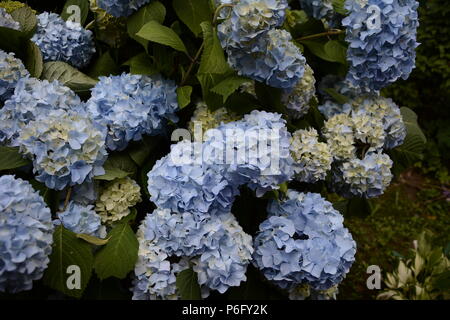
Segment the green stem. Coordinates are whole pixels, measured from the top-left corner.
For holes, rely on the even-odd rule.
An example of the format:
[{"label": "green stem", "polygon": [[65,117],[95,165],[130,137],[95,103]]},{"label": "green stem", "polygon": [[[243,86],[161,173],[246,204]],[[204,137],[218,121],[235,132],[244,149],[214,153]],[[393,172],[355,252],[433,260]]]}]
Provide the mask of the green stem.
[{"label": "green stem", "polygon": [[191,61],[191,63],[188,68],[188,69],[183,77],[181,81],[180,86],[183,86],[189,77],[194,65],[197,61],[199,59],[204,47],[204,41],[198,50],[195,56]]},{"label": "green stem", "polygon": [[215,25],[219,16],[221,10],[226,7],[230,7],[230,8],[234,6],[233,4],[221,4],[220,7],[219,5],[215,11],[213,21],[213,25]]},{"label": "green stem", "polygon": [[341,34],[345,32],[344,30],[333,29],[325,32],[307,36],[296,39],[297,41],[301,41],[313,39],[328,36],[333,35],[337,35]]},{"label": "green stem", "polygon": [[69,188],[67,192],[64,204],[63,210],[64,212],[67,208],[68,204],[69,203],[72,191],[72,187],[69,187]]}]

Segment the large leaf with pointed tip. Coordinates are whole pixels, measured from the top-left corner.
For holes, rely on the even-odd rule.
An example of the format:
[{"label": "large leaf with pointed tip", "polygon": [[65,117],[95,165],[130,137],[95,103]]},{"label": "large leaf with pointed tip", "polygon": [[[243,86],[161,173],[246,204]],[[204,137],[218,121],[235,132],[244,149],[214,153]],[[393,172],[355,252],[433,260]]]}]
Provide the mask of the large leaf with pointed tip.
[{"label": "large leaf with pointed tip", "polygon": [[177,276],[176,281],[176,285],[182,299],[185,300],[201,300],[201,291],[198,282],[197,274],[190,268],[180,272]]},{"label": "large leaf with pointed tip", "polygon": [[[50,256],[50,262],[44,276],[44,284],[65,294],[73,297],[80,298],[89,281],[91,275],[94,258],[93,257],[91,245],[84,241],[77,238],[76,234],[68,230],[61,226],[57,226],[53,235],[53,241],[52,252]],[[81,284],[81,289],[69,289],[67,285],[67,281],[71,274],[67,273],[67,268],[72,265],[78,266],[80,268]]]},{"label": "large leaf with pointed tip", "polygon": [[113,228],[108,235],[109,240],[107,244],[99,251],[95,257],[94,268],[96,273],[100,279],[105,279],[109,277],[115,277],[121,279],[125,278],[128,273],[133,270],[138,254],[138,242],[134,233],[127,221],[120,223]]},{"label": "large leaf with pointed tip", "polygon": [[19,152],[18,148],[12,147],[0,146],[0,171],[2,170],[6,170],[13,169],[21,167],[30,163],[30,161],[24,158],[23,157]]},{"label": "large leaf with pointed tip", "polygon": [[98,82],[86,75],[75,68],[64,62],[58,61],[48,62],[44,64],[43,70],[41,78],[49,81],[58,80],[62,84],[67,86],[76,92],[83,92],[87,91],[94,86]]}]

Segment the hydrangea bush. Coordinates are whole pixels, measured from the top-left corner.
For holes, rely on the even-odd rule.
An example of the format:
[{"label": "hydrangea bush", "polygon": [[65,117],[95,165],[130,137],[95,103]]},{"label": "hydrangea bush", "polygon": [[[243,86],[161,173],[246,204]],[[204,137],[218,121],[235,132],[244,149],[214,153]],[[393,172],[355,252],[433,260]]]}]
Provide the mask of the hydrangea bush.
[{"label": "hydrangea bush", "polygon": [[[33,280],[73,298],[84,298],[86,289],[95,293],[98,279],[117,278],[129,291],[127,297],[134,300],[235,298],[272,297],[297,300],[339,298],[339,286],[354,263],[357,246],[345,224],[347,214],[360,214],[369,207],[368,199],[382,195],[400,170],[411,165],[424,143],[415,112],[380,94],[381,89],[401,78],[406,79],[414,66],[416,42],[417,4],[414,0],[325,1],[315,0],[227,0],[203,1],[93,0],[69,12],[62,2],[56,10],[43,3],[32,8],[23,3],[11,3],[7,11],[0,5],[0,292],[12,293],[33,289]],[[58,258],[84,267],[80,289],[68,290],[61,282],[68,275],[58,267]]]}]

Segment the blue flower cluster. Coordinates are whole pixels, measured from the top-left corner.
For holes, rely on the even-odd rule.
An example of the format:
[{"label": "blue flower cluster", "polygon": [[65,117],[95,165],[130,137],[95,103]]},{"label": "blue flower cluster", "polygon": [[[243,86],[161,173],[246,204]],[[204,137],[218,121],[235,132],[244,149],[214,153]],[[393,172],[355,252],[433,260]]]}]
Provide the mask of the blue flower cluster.
[{"label": "blue flower cluster", "polygon": [[[291,179],[293,175],[292,160],[289,150],[291,137],[280,115],[255,110],[241,120],[224,124],[207,132],[203,143],[199,142],[182,141],[172,146],[170,154],[159,160],[148,174],[148,188],[152,201],[159,207],[146,218],[142,233],[142,255],[135,270],[136,276],[134,290],[136,298],[176,297],[173,266],[167,259],[172,256],[188,258],[198,276],[199,283],[205,296],[213,289],[223,293],[231,286],[237,286],[245,279],[245,272],[253,251],[251,244],[251,237],[245,234],[230,211],[240,185],[246,184],[257,192],[258,197],[268,190],[278,188],[279,184]],[[175,269],[179,270],[180,265],[174,264]]]},{"label": "blue flower cluster", "polygon": [[369,198],[381,196],[389,185],[392,179],[391,167],[394,164],[387,154],[382,153],[381,151],[369,150],[362,159],[354,158],[344,162],[335,164],[332,173],[332,181],[330,184],[330,189],[335,192],[346,198],[359,197]]},{"label": "blue flower cluster", "polygon": [[[139,299],[176,298],[175,274],[187,268],[190,262],[197,273],[199,283],[202,287],[203,296],[207,296],[210,290],[216,290],[223,293],[231,286],[238,286],[241,282],[246,280],[245,272],[253,251],[251,237],[243,232],[233,215],[229,213],[218,215],[199,215],[188,212],[180,213],[165,209],[156,209],[152,214],[148,214],[138,231],[139,247],[139,257],[135,269],[135,279],[133,289],[133,299]],[[177,263],[173,263],[174,257],[181,260]]]},{"label": "blue flower cluster", "polygon": [[20,30],[20,24],[12,18],[12,17],[4,8],[0,8],[0,27],[3,27],[16,30]]},{"label": "blue flower cluster", "polygon": [[51,212],[38,192],[34,191],[31,184],[21,179],[17,179],[10,175],[0,176],[0,292],[9,292],[14,293],[32,289],[33,281],[41,279],[49,261],[48,257],[52,250],[53,234],[53,225],[51,219]]},{"label": "blue flower cluster", "polygon": [[292,41],[291,35],[284,30],[276,29],[284,22],[287,5],[287,0],[243,0],[234,4],[229,17],[218,26],[218,35],[222,45],[228,55],[228,62],[239,74],[278,88],[292,88],[304,75],[306,61],[299,49]]},{"label": "blue flower cluster", "polygon": [[64,21],[58,14],[45,12],[37,16],[38,20],[37,30],[31,39],[40,49],[42,53],[44,61],[63,61],[68,63],[77,68],[82,68],[88,65],[92,57],[95,52],[95,48],[91,31],[84,29],[79,23],[70,21]]},{"label": "blue flower cluster", "polygon": [[292,166],[293,161],[289,151],[291,134],[286,129],[284,121],[279,114],[255,111],[245,116],[242,120],[223,124],[217,128],[208,131],[203,144],[197,143],[183,142],[173,146],[170,154],[159,160],[148,174],[148,188],[152,201],[160,208],[166,208],[176,211],[185,211],[207,213],[211,214],[229,212],[240,185],[246,184],[260,196],[269,190],[277,189],[279,184],[292,179],[294,172]]},{"label": "blue flower cluster", "polygon": [[415,65],[415,49],[418,45],[416,38],[416,32],[418,25],[418,16],[417,12],[418,4],[417,0],[377,0],[359,1],[347,0],[344,7],[351,13],[342,20],[342,25],[346,27],[346,40],[349,44],[347,57],[350,67],[347,79],[357,86],[361,86],[364,90],[379,90],[400,78],[407,79]]},{"label": "blue flower cluster", "polygon": [[98,7],[104,10],[108,13],[116,17],[125,17],[130,15],[144,5],[150,2],[152,0],[96,0]]},{"label": "blue flower cluster", "polygon": [[21,60],[14,57],[14,53],[7,53],[0,49],[0,104],[8,99],[14,93],[14,89],[17,83],[20,79],[29,75],[29,72],[25,68]]},{"label": "blue flower cluster", "polygon": [[158,133],[162,130],[166,120],[170,120],[174,122],[179,121],[175,113],[178,108],[176,89],[176,85],[173,81],[164,79],[158,75],[151,76],[133,75],[124,73],[119,76],[100,77],[99,81],[91,91],[93,93],[87,103],[87,109],[94,119],[103,125],[108,127],[108,132],[106,144],[110,150],[121,150],[125,149],[129,141],[134,140],[136,141],[141,139],[143,134],[148,134],[153,135]]},{"label": "blue flower cluster", "polygon": [[316,290],[323,290],[328,289],[341,282],[355,260],[356,244],[348,230],[344,228],[342,215],[332,207],[331,203],[323,199],[319,194],[310,193],[304,194],[289,189],[286,201],[278,202],[274,200],[268,205],[269,218],[260,224],[259,232],[254,241],[255,250],[253,264],[262,271],[266,278],[272,281],[282,288],[292,289],[300,284],[306,283]]},{"label": "blue flower cluster", "polygon": [[44,116],[53,110],[79,110],[83,109],[83,104],[78,96],[69,88],[60,84],[57,80],[50,82],[29,77],[24,77],[17,82],[13,95],[6,101],[4,106],[0,111],[0,142],[5,142],[13,146],[17,146],[16,140],[22,130],[29,122],[34,120],[39,116]]},{"label": "blue flower cluster", "polygon": [[101,238],[104,238],[106,235],[106,229],[101,223],[101,219],[99,215],[95,212],[93,205],[87,205],[87,206],[79,204],[73,201],[68,204],[66,209],[58,214],[58,220],[53,221],[56,226],[62,224],[65,228],[75,233],[81,234],[85,234]]},{"label": "blue flower cluster", "polygon": [[61,190],[66,187],[88,182],[95,176],[104,174],[103,164],[107,155],[105,145],[106,133],[103,127],[89,118],[87,114],[81,112],[60,110],[53,110],[47,114],[41,115],[22,129],[17,141],[21,151],[33,160],[33,165],[37,180],[44,183],[48,188]]}]

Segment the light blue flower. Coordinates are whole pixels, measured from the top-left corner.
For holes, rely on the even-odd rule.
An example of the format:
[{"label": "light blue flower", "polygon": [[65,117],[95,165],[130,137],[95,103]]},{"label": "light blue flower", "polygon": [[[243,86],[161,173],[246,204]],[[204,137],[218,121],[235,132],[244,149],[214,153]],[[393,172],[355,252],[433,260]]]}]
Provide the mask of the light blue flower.
[{"label": "light blue flower", "polygon": [[92,177],[104,174],[103,164],[106,159],[105,139],[106,133],[103,127],[81,112],[54,110],[46,115],[42,115],[29,123],[21,132],[17,140],[21,152],[32,159],[37,181],[45,183],[48,188],[61,190],[68,186],[76,185],[91,181]]},{"label": "light blue flower", "polygon": [[280,114],[254,110],[241,120],[221,125],[205,137],[205,142],[203,146],[204,161],[214,162],[220,159],[226,163],[225,173],[229,180],[238,185],[245,184],[256,192],[256,196],[261,196],[267,191],[278,189],[278,185],[292,179],[294,172],[292,167],[293,161],[289,151],[291,135],[287,130],[285,121]]},{"label": "light blue flower", "polygon": [[32,187],[28,182],[10,175],[0,176],[0,292],[9,292],[14,293],[32,289],[33,281],[41,279],[49,261],[48,257],[52,250],[53,234],[53,227],[50,210],[46,205],[42,197]]},{"label": "light blue flower", "polygon": [[101,225],[101,219],[99,215],[95,212],[93,205],[82,205],[75,202],[71,201],[63,212],[58,213],[58,220],[55,220],[54,223],[56,225],[62,224],[65,228],[75,233],[80,234],[85,234],[101,238],[104,238],[106,235],[106,228]]},{"label": "light blue flower", "polygon": [[[175,285],[176,273],[187,268],[190,262],[193,266],[193,270],[198,273],[198,282],[202,289],[202,294],[205,298],[211,290],[217,290],[223,294],[230,286],[239,286],[241,282],[246,280],[245,273],[253,251],[251,237],[243,232],[235,217],[230,213],[219,215],[208,215],[200,216],[194,213],[186,212],[182,214],[173,212],[167,209],[156,209],[152,214],[148,214],[141,225],[138,232],[139,248],[139,255],[135,270],[135,279],[133,289],[135,299],[174,299],[179,297]],[[180,259],[179,263],[172,263]]]},{"label": "light blue flower", "polygon": [[97,5],[108,13],[116,17],[125,17],[130,15],[144,5],[150,2],[152,0],[97,0]]},{"label": "light blue flower", "polygon": [[[347,55],[347,59],[350,65],[347,77],[355,86],[359,86],[368,91],[379,90],[401,78],[406,80],[415,66],[415,49],[418,45],[416,38],[416,31],[419,24],[417,11],[418,2],[414,0],[375,0],[359,1],[346,0],[345,8],[351,13],[342,20],[342,25],[346,27],[346,40],[349,44]],[[379,12],[379,21],[376,17]]]},{"label": "light blue flower", "polygon": [[260,35],[249,45],[236,48],[230,46],[225,48],[228,55],[228,62],[239,74],[264,83],[272,87],[288,89],[294,87],[303,76],[305,69],[306,60],[301,53],[299,48],[293,43],[291,35],[286,30],[272,29],[267,32]]},{"label": "light blue flower", "polygon": [[169,120],[176,122],[178,119],[175,113],[178,108],[176,89],[176,85],[173,81],[163,79],[160,75],[149,76],[133,75],[124,73],[119,76],[100,77],[100,80],[92,90],[92,95],[87,104],[87,109],[95,120],[108,127],[107,146],[110,150],[122,150],[127,146],[129,141],[136,141],[141,139],[144,134],[154,135],[160,133],[163,129],[165,123]]},{"label": "light blue flower", "polygon": [[379,151],[369,150],[365,155],[363,159],[355,158],[335,164],[332,170],[332,178],[330,184],[331,190],[346,198],[359,197],[370,198],[377,197],[383,194],[385,190],[389,185],[393,177],[391,171],[393,163],[389,156]]},{"label": "light blue flower", "polygon": [[236,2],[232,7],[230,16],[228,20],[220,25],[218,31],[223,47],[232,47],[237,49],[243,46],[251,46],[252,41],[261,35],[283,24],[285,17],[285,11],[287,7],[287,0],[242,0]]},{"label": "light blue flower", "polygon": [[268,205],[269,218],[260,224],[259,232],[254,241],[255,250],[253,264],[262,271],[265,277],[282,288],[292,289],[300,284],[308,284],[315,290],[325,290],[341,282],[353,263],[356,250],[356,245],[347,229],[343,227],[343,216],[332,207],[331,203],[323,199],[319,194],[310,193],[304,194],[290,189],[287,193],[287,199],[280,202],[274,200]]},{"label": "light blue flower", "polygon": [[13,93],[14,93],[14,89],[20,79],[25,77],[29,75],[29,72],[25,68],[21,60],[14,57],[14,53],[7,53],[0,49],[0,104],[10,98]]},{"label": "light blue flower", "polygon": [[39,116],[44,116],[53,110],[73,110],[81,112],[84,106],[79,97],[69,88],[60,84],[57,80],[50,82],[29,77],[26,77],[19,80],[16,85],[13,95],[6,101],[4,106],[0,111],[0,142],[6,142],[13,146],[17,146],[16,140],[21,131],[29,122],[34,120]]},{"label": "light blue flower", "polygon": [[230,287],[239,286],[241,282],[246,281],[246,275],[247,267],[252,257],[253,249],[251,236],[245,233],[233,215],[230,213],[219,217],[214,217],[204,226],[208,230],[214,230],[207,239],[207,245],[204,251],[198,256],[191,260],[193,264],[193,270],[197,273],[199,285],[208,289],[203,291],[203,296],[207,295],[209,290],[216,290],[224,294]]},{"label": "light blue flower", "polygon": [[163,158],[157,161],[153,168],[148,174],[148,190],[152,201],[160,208],[182,213],[187,212],[202,214],[217,214],[229,212],[235,197],[238,193],[237,185],[233,185],[225,176],[223,163],[212,164],[203,162],[202,155],[196,151],[202,148],[201,143],[192,143],[184,141],[171,146],[171,152]]},{"label": "light blue flower", "polygon": [[0,27],[3,27],[20,31],[20,24],[16,21],[13,18],[4,8],[0,8]]},{"label": "light blue flower", "polygon": [[42,53],[44,61],[63,61],[68,63],[77,68],[82,68],[88,65],[95,51],[94,43],[91,31],[83,28],[79,23],[70,21],[65,21],[58,15],[53,13],[44,12],[37,16],[38,23],[36,32],[31,39],[40,49]]}]

